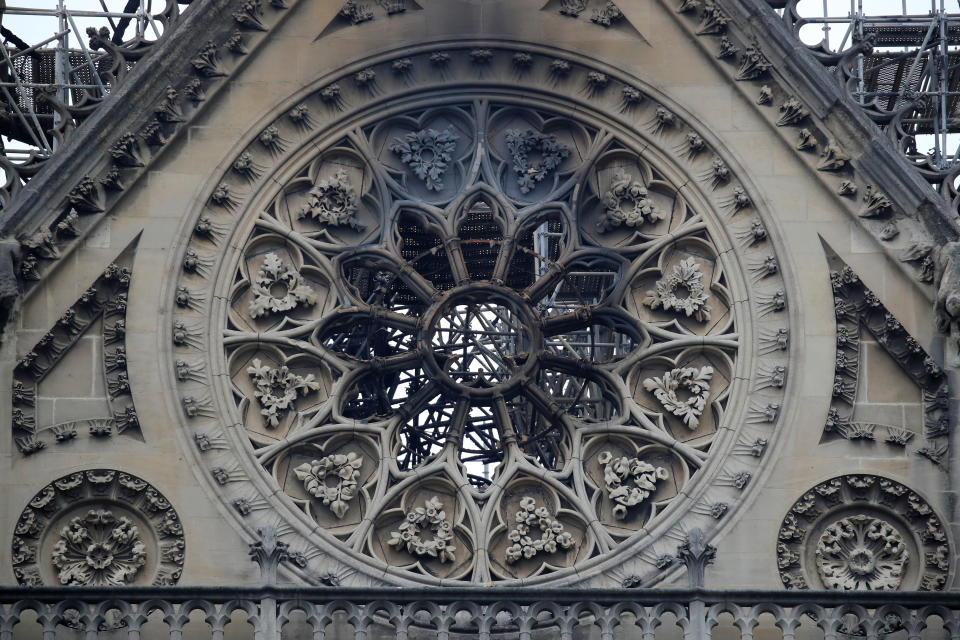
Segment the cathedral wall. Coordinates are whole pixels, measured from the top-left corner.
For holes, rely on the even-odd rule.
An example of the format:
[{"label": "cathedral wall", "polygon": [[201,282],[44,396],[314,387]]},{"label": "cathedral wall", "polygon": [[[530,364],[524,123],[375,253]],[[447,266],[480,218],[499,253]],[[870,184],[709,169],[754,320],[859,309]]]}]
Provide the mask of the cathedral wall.
[{"label": "cathedral wall", "polygon": [[[10,541],[26,504],[47,484],[70,473],[109,468],[143,478],[171,503],[182,523],[185,548],[181,585],[257,585],[260,577],[246,550],[254,530],[216,496],[217,482],[197,456],[194,434],[182,428],[181,393],[164,364],[176,357],[169,341],[178,310],[171,305],[185,248],[194,240],[194,215],[209,204],[210,193],[256,134],[302,101],[311,101],[316,130],[344,116],[336,109],[324,109],[314,96],[338,71],[370,57],[411,46],[455,48],[468,41],[500,50],[548,50],[632,77],[714,145],[750,194],[774,246],[788,305],[781,315],[790,322],[790,340],[779,363],[785,366],[783,413],[747,492],[730,502],[733,514],[721,523],[712,542],[720,549],[705,583],[714,588],[779,588],[778,532],[790,507],[815,486],[841,474],[876,474],[908,486],[943,516],[949,515],[947,474],[916,452],[924,419],[924,393],[871,332],[861,329],[853,420],[900,427],[918,433],[907,448],[886,444],[881,429],[874,438],[836,438],[823,434],[836,377],[837,323],[830,271],[847,264],[925,350],[939,359],[943,346],[934,333],[930,293],[885,254],[857,216],[865,184],[854,197],[836,195],[841,179],[817,169],[818,153],[797,150],[797,126],[777,126],[787,94],[773,76],[774,103],[757,105],[762,82],[735,82],[736,63],[715,57],[715,41],[694,35],[696,22],[661,0],[619,0],[626,18],[611,29],[559,15],[553,4],[541,1],[484,2],[422,1],[423,9],[355,25],[336,19],[334,2],[299,2],[208,101],[80,246],[25,298],[11,339],[3,341],[0,386],[12,386],[14,365],[113,262],[124,259],[132,274],[126,306],[126,369],[139,421],[139,433],[97,437],[82,433],[25,457],[10,438],[0,438],[1,463],[0,540]],[[116,375],[103,369],[104,352],[114,353],[108,326],[117,319],[108,315],[85,328],[82,336],[38,387],[35,420],[43,426],[110,416],[118,409],[110,389]],[[379,72],[377,97],[343,83],[344,112],[406,90],[403,79]],[[636,129],[679,149],[671,161],[682,162],[684,137],[671,129],[651,135],[651,108],[641,106],[632,122]],[[522,86],[526,81],[508,64],[495,61],[481,79]],[[762,355],[753,346],[743,352],[742,373],[756,385]],[[695,192],[690,201],[720,200],[708,184],[677,186]],[[720,223],[740,227],[742,218],[714,202]],[[0,583],[16,584],[11,563],[1,563]],[[614,113],[619,96],[603,95],[592,99]],[[4,397],[0,421],[9,433],[12,407]],[[598,575],[582,581],[587,586],[610,586],[611,577]],[[662,584],[683,585],[686,576],[675,569]],[[433,92],[442,93],[442,82],[420,76]],[[656,551],[667,552],[678,542],[666,537]],[[545,90],[543,82],[530,78],[531,94]],[[758,313],[748,302],[737,300],[746,315]],[[737,442],[719,454],[734,460]],[[210,299],[212,315],[227,302]],[[95,489],[82,502],[96,505]],[[752,276],[747,272],[741,284],[749,290]],[[206,380],[196,386],[200,393],[212,383]]]}]

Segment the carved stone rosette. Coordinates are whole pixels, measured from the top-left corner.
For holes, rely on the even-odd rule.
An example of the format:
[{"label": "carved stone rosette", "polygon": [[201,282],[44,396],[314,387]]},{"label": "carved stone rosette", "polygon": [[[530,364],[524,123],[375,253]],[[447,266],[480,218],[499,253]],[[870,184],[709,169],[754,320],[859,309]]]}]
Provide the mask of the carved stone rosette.
[{"label": "carved stone rosette", "polygon": [[817,485],[798,499],[784,518],[778,535],[777,556],[781,579],[787,588],[851,590],[944,590],[951,568],[951,544],[943,522],[930,505],[918,494],[902,484],[880,476],[859,474],[836,477]]},{"label": "carved stone rosette", "polygon": [[[291,569],[308,582],[332,571],[354,584],[510,583],[557,584],[588,578],[597,585],[622,583],[622,570],[656,582],[670,566],[656,560],[686,531],[700,527],[708,537],[736,506],[776,434],[786,390],[789,337],[788,291],[777,267],[748,275],[754,265],[777,264],[772,221],[752,205],[751,188],[706,130],[696,134],[696,153],[688,152],[688,134],[698,128],[682,109],[636,79],[559,56],[470,43],[438,51],[426,46],[373,60],[296,95],[235,150],[262,173],[252,178],[229,170],[211,178],[201,217],[224,233],[218,245],[194,235],[172,292],[184,288],[218,304],[178,305],[172,322],[173,370],[182,420],[217,491],[248,528],[278,525],[278,535],[304,562]],[[640,132],[630,123],[655,119],[660,111],[671,114],[670,126]],[[247,474],[254,464],[270,473],[271,490]],[[528,101],[531,82],[549,96],[536,105]],[[376,102],[357,76],[376,79]],[[709,462],[717,449],[736,452],[716,464]],[[203,360],[198,375],[176,364]],[[623,111],[626,94],[643,96]],[[392,102],[393,90],[413,101]]]},{"label": "carved stone rosette", "polygon": [[174,585],[180,580],[185,557],[184,531],[178,515],[167,499],[154,487],[137,476],[112,469],[96,469],[63,476],[41,489],[22,512],[14,528],[11,559],[18,584],[25,586],[59,585],[90,586]]}]

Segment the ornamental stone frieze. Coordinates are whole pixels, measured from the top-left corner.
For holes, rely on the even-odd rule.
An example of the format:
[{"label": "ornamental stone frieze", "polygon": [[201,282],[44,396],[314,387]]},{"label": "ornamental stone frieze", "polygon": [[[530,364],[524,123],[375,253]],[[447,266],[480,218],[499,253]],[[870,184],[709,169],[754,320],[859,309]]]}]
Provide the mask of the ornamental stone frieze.
[{"label": "ornamental stone frieze", "polygon": [[62,476],[41,489],[22,512],[14,527],[11,559],[18,584],[25,586],[59,585],[74,586],[95,586],[174,585],[179,581],[185,560],[185,544],[183,526],[175,509],[157,489],[138,476],[112,469],[95,469]]},{"label": "ornamental stone frieze", "polygon": [[[454,47],[421,47],[374,59],[319,81],[278,107],[275,118],[240,142],[233,159],[256,171],[237,172],[231,160],[208,184],[188,228],[201,221],[210,234],[189,233],[171,289],[168,365],[182,423],[217,494],[243,527],[273,527],[298,561],[290,569],[307,582],[334,574],[347,581],[423,584],[480,582],[562,584],[590,573],[600,584],[626,570],[654,584],[673,566],[658,559],[693,527],[710,535],[735,511],[779,432],[788,378],[791,290],[783,278],[776,228],[734,160],[682,107],[636,79],[557,54],[469,43]],[[529,83],[539,83],[544,99],[530,103]],[[262,467],[267,486],[249,474]]]}]

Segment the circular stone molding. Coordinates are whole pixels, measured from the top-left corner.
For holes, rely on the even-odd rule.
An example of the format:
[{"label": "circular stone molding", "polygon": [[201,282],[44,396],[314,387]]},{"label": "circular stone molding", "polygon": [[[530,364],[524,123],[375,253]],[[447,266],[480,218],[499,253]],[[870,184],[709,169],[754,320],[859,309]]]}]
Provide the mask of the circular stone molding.
[{"label": "circular stone molding", "polygon": [[29,503],[16,523],[12,545],[12,562],[16,579],[23,586],[61,585],[72,586],[90,586],[175,585],[180,578],[184,560],[185,544],[182,524],[176,512],[167,500],[151,485],[137,476],[116,470],[98,469],[68,474],[47,485]]},{"label": "circular stone molding", "polygon": [[781,579],[787,588],[846,590],[943,590],[949,573],[952,555],[949,540],[940,518],[923,498],[903,485],[887,478],[871,475],[845,475],[819,484],[802,496],[788,512],[780,528],[777,552]]},{"label": "circular stone molding", "polygon": [[[655,584],[670,570],[676,545],[694,527],[711,536],[742,500],[779,431],[787,392],[791,309],[769,216],[752,202],[750,184],[723,147],[678,106],[637,80],[571,55],[536,47],[518,50],[487,43],[419,47],[374,59],[304,90],[247,134],[224,172],[211,176],[202,202],[188,219],[175,280],[166,285],[173,319],[168,367],[181,419],[214,488],[249,533],[278,521],[300,579],[317,584],[326,575],[352,585],[419,584]],[[663,110],[676,114],[669,128],[658,125]],[[517,69],[515,54],[530,62]]]}]

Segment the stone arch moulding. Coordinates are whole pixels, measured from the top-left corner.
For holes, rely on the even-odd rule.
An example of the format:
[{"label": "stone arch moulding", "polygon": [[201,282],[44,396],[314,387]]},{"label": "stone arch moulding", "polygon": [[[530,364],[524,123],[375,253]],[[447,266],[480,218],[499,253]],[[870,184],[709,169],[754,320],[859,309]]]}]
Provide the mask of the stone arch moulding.
[{"label": "stone arch moulding", "polygon": [[570,580],[649,585],[659,582],[675,564],[671,553],[693,526],[714,534],[734,512],[761,473],[787,414],[793,290],[773,218],[757,202],[757,190],[715,138],[668,97],[614,69],[546,47],[482,41],[424,45],[377,56],[320,80],[276,109],[242,140],[220,173],[210,176],[202,204],[189,213],[165,292],[173,322],[161,335],[169,393],[199,468],[209,471],[210,485],[248,533],[280,519],[279,536],[290,545],[298,578],[315,583],[332,574],[343,584],[423,584],[488,582],[561,585]]}]

